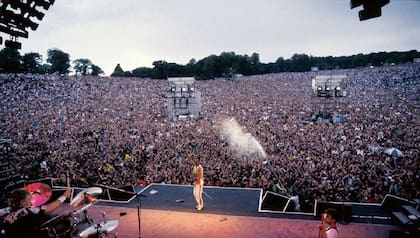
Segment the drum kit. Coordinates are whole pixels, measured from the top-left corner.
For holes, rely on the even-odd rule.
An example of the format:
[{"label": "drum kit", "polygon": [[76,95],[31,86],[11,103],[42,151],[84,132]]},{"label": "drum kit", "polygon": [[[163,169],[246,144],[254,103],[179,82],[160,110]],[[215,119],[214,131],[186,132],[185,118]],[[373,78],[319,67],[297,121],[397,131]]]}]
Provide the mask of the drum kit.
[{"label": "drum kit", "polygon": [[[89,216],[87,209],[95,204],[98,196],[102,194],[102,188],[98,187],[91,187],[84,189],[73,197],[70,202],[71,209],[62,213],[43,223],[39,227],[35,228],[48,232],[48,237],[55,238],[72,238],[76,237],[81,238],[102,238],[111,237],[118,237],[117,233],[113,234],[109,233],[117,228],[119,224],[119,220],[107,220],[106,214],[102,212],[103,221],[96,221]],[[32,194],[31,202],[33,206],[41,206],[47,203],[47,201],[52,197],[52,189],[47,185],[40,182],[26,185],[25,189]],[[0,214],[3,216],[9,212],[7,209],[1,209]]]},{"label": "drum kit", "polygon": [[[54,238],[71,238],[75,237],[86,238],[102,238],[109,237],[111,231],[117,228],[119,224],[119,220],[107,220],[105,213],[102,213],[103,221],[96,221],[89,216],[87,209],[92,206],[97,201],[96,197],[102,194],[102,188],[98,187],[90,187],[85,189],[84,189],[72,198],[70,202],[71,207],[76,208],[55,217],[47,221],[40,226],[40,229],[48,231],[49,237]],[[117,237],[117,234],[113,234],[113,237]]]}]

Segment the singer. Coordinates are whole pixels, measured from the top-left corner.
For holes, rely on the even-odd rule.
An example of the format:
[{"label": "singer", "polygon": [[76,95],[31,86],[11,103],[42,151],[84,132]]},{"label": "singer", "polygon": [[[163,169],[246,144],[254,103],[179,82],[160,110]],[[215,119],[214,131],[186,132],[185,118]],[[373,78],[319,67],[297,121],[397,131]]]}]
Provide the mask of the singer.
[{"label": "singer", "polygon": [[196,209],[199,211],[203,209],[204,205],[202,196],[204,183],[204,173],[203,168],[198,158],[197,157],[194,161],[193,173],[194,177],[193,190],[193,194],[197,203]]}]

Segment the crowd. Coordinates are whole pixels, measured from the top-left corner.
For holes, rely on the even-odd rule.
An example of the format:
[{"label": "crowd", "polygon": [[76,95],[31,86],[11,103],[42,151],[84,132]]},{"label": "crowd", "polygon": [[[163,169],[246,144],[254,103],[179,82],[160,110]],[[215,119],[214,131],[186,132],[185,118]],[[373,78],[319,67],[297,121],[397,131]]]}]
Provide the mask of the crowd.
[{"label": "crowd", "polygon": [[[116,186],[139,183],[163,182],[170,184],[192,184],[193,178],[188,157],[199,158],[204,168],[205,185],[222,186],[259,187],[281,193],[300,196],[302,210],[310,210],[315,200],[331,201],[378,202],[388,193],[407,198],[420,197],[419,161],[420,119],[419,108],[420,64],[410,64],[357,69],[296,73],[286,73],[239,77],[234,80],[219,79],[195,82],[196,88],[201,91],[202,118],[198,120],[169,120],[164,96],[168,87],[168,81],[133,78],[81,77],[59,77],[51,75],[0,75],[0,138],[10,139],[11,153],[1,159],[16,165],[16,172],[29,178],[49,176],[61,179],[68,171],[73,185],[86,186],[97,184]],[[346,97],[338,99],[330,98],[339,114],[347,115],[342,123],[332,123],[308,120],[319,102],[311,93],[311,80],[315,75],[346,74],[348,79],[344,82],[347,93]],[[249,156],[238,156],[220,133],[220,120],[232,117],[259,141],[267,154],[266,159]],[[385,154],[384,149],[394,146],[404,153],[403,157]],[[269,160],[279,178],[279,182],[263,160]]]}]

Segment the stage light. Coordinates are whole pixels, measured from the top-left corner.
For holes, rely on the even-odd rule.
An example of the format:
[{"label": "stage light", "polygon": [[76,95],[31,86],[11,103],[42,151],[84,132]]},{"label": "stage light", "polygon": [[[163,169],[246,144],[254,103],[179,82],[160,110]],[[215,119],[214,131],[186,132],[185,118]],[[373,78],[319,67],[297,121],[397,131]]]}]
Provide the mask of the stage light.
[{"label": "stage light", "polygon": [[36,6],[32,7],[30,6],[30,2],[26,3],[25,3],[18,1],[11,1],[10,4],[11,8],[16,9],[14,10],[19,9],[21,10],[21,14],[22,16],[26,14],[27,12],[31,17],[35,17],[39,20],[42,20],[45,14],[39,11],[34,7]]},{"label": "stage light", "polygon": [[9,48],[20,49],[21,49],[21,43],[19,42],[8,40],[5,41],[5,46]]},{"label": "stage light", "polygon": [[46,2],[48,1],[40,0],[35,0],[36,7],[37,6],[41,6],[46,10],[48,10],[50,6],[51,5],[55,2],[54,1]]},{"label": "stage light", "polygon": [[361,6],[363,4],[363,0],[351,0],[350,2],[350,6],[352,10],[353,8]]},{"label": "stage light", "polygon": [[381,10],[380,8],[376,8],[374,9],[366,9],[359,11],[359,17],[360,21],[368,20],[369,19],[379,17],[381,16]]},{"label": "stage light", "polygon": [[15,37],[19,37],[28,38],[28,32],[26,30],[18,28],[20,31],[9,29],[11,28],[2,25],[2,22],[0,22],[0,32],[3,32],[10,35]]},{"label": "stage light", "polygon": [[380,17],[381,15],[381,8],[390,2],[390,0],[351,0],[350,3],[350,8],[352,9],[359,6],[363,5],[363,10],[359,11],[359,17],[360,21],[362,21],[373,18]]}]

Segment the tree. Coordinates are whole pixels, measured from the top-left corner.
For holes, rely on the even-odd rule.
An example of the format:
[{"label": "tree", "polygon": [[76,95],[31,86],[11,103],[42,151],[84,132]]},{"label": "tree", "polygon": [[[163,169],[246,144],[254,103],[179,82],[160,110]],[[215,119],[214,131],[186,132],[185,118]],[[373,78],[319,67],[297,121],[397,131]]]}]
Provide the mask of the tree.
[{"label": "tree", "polygon": [[88,74],[88,69],[90,69],[92,65],[92,62],[88,59],[81,58],[73,61],[74,66],[73,66],[76,76],[79,72],[82,76],[84,76]]},{"label": "tree", "polygon": [[112,72],[111,77],[124,77],[125,75],[125,74],[121,66],[119,65],[121,64],[117,64],[117,65],[114,69],[113,74]]},{"label": "tree", "polygon": [[185,72],[187,76],[193,76],[197,74],[197,69],[196,65],[197,61],[193,58],[192,59],[191,58],[189,62],[185,67]]},{"label": "tree", "polygon": [[48,53],[48,56],[47,61],[50,65],[50,73],[56,73],[56,72],[60,74],[67,74],[69,73],[70,63],[69,54],[66,53],[58,49],[49,49],[47,53]]},{"label": "tree", "polygon": [[18,73],[22,71],[21,64],[21,58],[20,54],[17,49],[12,48],[8,48],[6,47],[0,51],[0,72],[5,71],[3,72],[14,73]]},{"label": "tree", "polygon": [[286,70],[286,63],[283,57],[280,57],[276,60],[277,72],[285,72]]},{"label": "tree", "polygon": [[153,74],[153,70],[152,68],[144,67],[140,67],[138,68],[137,68],[132,71],[132,75],[133,77],[146,78],[151,78]]},{"label": "tree", "polygon": [[309,56],[305,54],[294,54],[291,59],[292,67],[292,71],[299,72],[310,71],[312,64],[312,63]]},{"label": "tree", "polygon": [[32,73],[42,73],[42,57],[39,53],[33,52],[29,52],[31,53],[27,53],[22,56],[22,64],[23,72]]},{"label": "tree", "polygon": [[168,75],[167,68],[168,64],[166,61],[160,60],[158,61],[154,61],[153,64],[154,68],[153,69],[154,73],[153,78],[158,79],[167,79]]},{"label": "tree", "polygon": [[90,72],[91,75],[96,76],[103,74],[104,74],[104,71],[98,66],[94,64],[92,64],[90,68],[91,71]]}]

